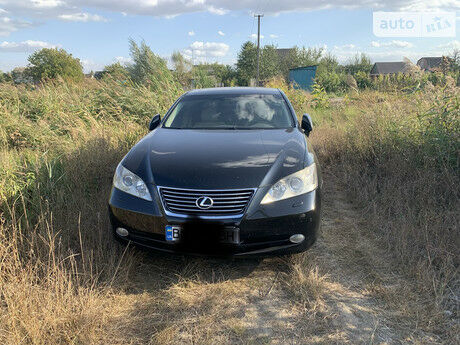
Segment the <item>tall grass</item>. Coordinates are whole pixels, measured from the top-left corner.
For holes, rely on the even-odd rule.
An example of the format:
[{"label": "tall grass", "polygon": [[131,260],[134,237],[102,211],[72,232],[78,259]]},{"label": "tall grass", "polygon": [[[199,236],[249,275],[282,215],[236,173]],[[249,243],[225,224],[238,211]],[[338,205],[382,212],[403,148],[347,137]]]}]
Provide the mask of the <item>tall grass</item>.
[{"label": "tall grass", "polygon": [[277,80],[271,86],[281,86],[292,100],[299,116],[305,112],[310,112],[316,127],[312,134],[312,139],[324,171],[342,183],[351,198],[360,206],[368,221],[369,229],[384,242],[399,264],[394,270],[404,271],[414,278],[414,287],[428,299],[423,306],[429,309],[432,317],[436,318],[447,313],[457,313],[460,284],[458,272],[460,261],[459,251],[460,243],[460,201],[460,92],[458,87],[433,89],[428,92],[405,93],[399,92],[390,93],[368,92],[350,94],[335,104],[323,101],[324,106],[317,107],[314,95],[302,95],[301,91],[288,88]]},{"label": "tall grass", "polygon": [[[111,241],[106,209],[113,171],[117,163],[135,142],[144,134],[151,116],[156,113],[164,113],[181,91],[175,87],[158,90],[143,86],[111,82],[86,81],[81,84],[56,83],[37,86],[0,85],[0,344],[14,344],[93,343],[98,341],[99,333],[107,320],[104,307],[111,295],[129,276],[134,254],[129,248],[125,250]],[[290,89],[278,81],[271,84],[284,88],[299,114],[310,112],[316,125],[312,138],[324,170],[336,176],[346,187],[350,195],[366,211],[371,230],[383,240],[400,264],[396,269],[403,269],[416,278],[413,282],[420,290],[433,298],[435,310],[451,309],[458,289],[459,154],[459,95],[457,89],[412,94],[367,92],[348,96],[342,100],[317,103],[314,96]]]},{"label": "tall grass", "polygon": [[[408,95],[398,94],[381,96],[372,92],[350,100],[345,109],[330,109],[326,111],[337,123],[324,124],[325,131],[318,131],[314,139],[319,145],[319,154],[327,169],[331,169],[344,183],[350,194],[368,213],[373,228],[386,242],[401,264],[417,278],[417,283],[420,288],[431,292],[439,309],[448,308],[458,292],[459,236],[459,177],[460,127],[459,92],[455,89],[440,91],[436,93]],[[343,115],[334,116],[333,112],[344,113],[347,121],[343,124]],[[324,116],[321,112],[313,116]]]},{"label": "tall grass", "polygon": [[152,115],[165,112],[180,91],[175,89],[160,91],[137,85],[123,85],[113,82],[86,81],[82,84],[55,83],[35,87],[0,84],[0,301],[0,344],[32,343],[37,344],[64,343],[88,343],[93,342],[102,323],[103,296],[107,296],[115,284],[123,281],[129,273],[132,254],[114,243],[110,235],[106,211],[113,170],[117,163],[129,149],[147,130],[147,125]]}]

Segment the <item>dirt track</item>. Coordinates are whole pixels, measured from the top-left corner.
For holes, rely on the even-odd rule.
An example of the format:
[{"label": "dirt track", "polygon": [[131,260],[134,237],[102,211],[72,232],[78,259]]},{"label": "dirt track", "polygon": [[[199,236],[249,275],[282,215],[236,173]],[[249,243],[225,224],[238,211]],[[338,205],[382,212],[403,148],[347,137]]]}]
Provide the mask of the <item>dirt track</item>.
[{"label": "dirt track", "polygon": [[126,292],[112,295],[108,304],[107,321],[110,337],[124,344],[327,344],[438,344],[440,340],[420,328],[407,311],[415,298],[410,292],[410,283],[392,269],[391,258],[366,229],[361,212],[349,203],[344,193],[331,177],[325,177],[324,209],[322,234],[317,243],[309,252],[291,257],[233,261],[199,258],[165,257],[160,255],[140,254],[140,262]]}]

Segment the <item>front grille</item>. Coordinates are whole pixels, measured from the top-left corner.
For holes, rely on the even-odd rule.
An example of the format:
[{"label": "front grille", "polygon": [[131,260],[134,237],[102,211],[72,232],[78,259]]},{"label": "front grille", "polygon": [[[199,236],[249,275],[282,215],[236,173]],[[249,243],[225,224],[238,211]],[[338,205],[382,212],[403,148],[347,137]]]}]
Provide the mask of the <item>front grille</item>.
[{"label": "front grille", "polygon": [[[159,187],[160,193],[165,209],[173,213],[186,215],[209,216],[231,216],[243,214],[254,193],[254,189],[222,190],[197,190],[183,189],[164,187]],[[197,200],[203,197],[211,198],[213,202],[212,206],[207,209],[200,208],[197,204]]]}]

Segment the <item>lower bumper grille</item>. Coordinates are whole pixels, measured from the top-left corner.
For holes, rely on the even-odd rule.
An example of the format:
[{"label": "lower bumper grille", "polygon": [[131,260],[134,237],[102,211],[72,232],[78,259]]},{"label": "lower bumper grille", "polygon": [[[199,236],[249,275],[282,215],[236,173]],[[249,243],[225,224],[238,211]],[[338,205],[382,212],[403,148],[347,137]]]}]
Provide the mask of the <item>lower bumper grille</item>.
[{"label": "lower bumper grille", "polygon": [[200,190],[182,189],[166,187],[159,187],[159,190],[163,205],[167,211],[177,214],[184,215],[211,216],[219,217],[220,216],[235,216],[243,214],[251,199],[256,189],[220,190]]}]

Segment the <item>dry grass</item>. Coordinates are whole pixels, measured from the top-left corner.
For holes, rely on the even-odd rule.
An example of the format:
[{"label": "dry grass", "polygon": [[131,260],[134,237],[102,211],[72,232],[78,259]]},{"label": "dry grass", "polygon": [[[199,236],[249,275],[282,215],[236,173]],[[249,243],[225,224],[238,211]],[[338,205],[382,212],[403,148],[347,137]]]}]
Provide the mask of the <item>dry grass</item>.
[{"label": "dry grass", "polygon": [[[132,254],[112,241],[105,209],[114,167],[126,151],[137,139],[141,132],[140,123],[148,122],[143,118],[119,119],[114,114],[120,113],[121,104],[106,104],[104,109],[95,110],[101,97],[108,97],[109,85],[90,84],[84,85],[73,84],[56,86],[50,85],[33,90],[7,85],[0,86],[2,114],[0,132],[0,216],[0,295],[1,300],[0,317],[3,321],[0,327],[0,342],[4,344],[36,344],[91,343],[98,338],[104,319],[101,315],[112,286],[124,281],[132,263]],[[133,98],[139,91],[132,89]],[[110,92],[118,91],[115,86]]]},{"label": "dry grass", "polygon": [[326,290],[327,274],[321,273],[317,261],[311,251],[289,257],[289,265],[290,271],[287,277],[286,284],[290,290],[293,299],[306,304],[303,306],[311,312],[323,309],[324,303],[323,299]]},{"label": "dry grass", "polygon": [[[459,89],[446,89],[427,94],[382,94],[369,93],[347,100],[342,106],[326,109],[312,110],[313,116],[319,120],[321,127],[312,138],[323,166],[342,185],[349,197],[361,211],[364,221],[359,228],[371,232],[377,242],[391,253],[391,258],[365,258],[356,264],[364,265],[374,262],[375,266],[387,265],[387,271],[403,273],[410,278],[410,282],[392,285],[389,281],[377,285],[384,288],[383,297],[395,308],[399,308],[425,328],[451,339],[457,339],[458,327],[452,327],[458,319],[458,298],[460,291],[458,271],[459,263],[458,249],[460,244],[459,227],[459,174],[460,124]],[[343,257],[351,258],[358,248],[351,248],[351,252]],[[365,248],[364,253],[373,253]]]},{"label": "dry grass", "polygon": [[[415,322],[444,339],[456,339],[459,329],[451,327],[458,314],[458,224],[458,92],[446,90],[416,95],[363,93],[325,107],[313,107],[312,96],[286,89],[299,114],[311,112],[317,125],[312,140],[330,181],[340,184],[359,212],[327,215],[332,236],[322,240],[329,245],[288,259],[234,262],[152,256],[112,242],[106,211],[106,205],[113,171],[118,161],[145,131],[151,115],[165,110],[177,95],[177,90],[161,92],[138,86],[92,82],[88,84],[59,84],[30,89],[22,86],[0,85],[0,269],[0,344],[85,344],[94,343],[167,344],[198,343],[265,344],[276,338],[279,343],[292,343],[300,336],[308,343],[352,343],[353,328],[341,330],[334,322],[336,315],[345,315],[344,310],[353,309],[361,317],[340,319],[355,325],[374,326],[367,318],[371,313],[366,294],[385,302],[410,329]],[[334,263],[341,268],[359,268],[368,273],[355,279],[365,281],[365,291],[351,291],[345,278],[337,275]],[[330,201],[329,208],[343,209],[344,203],[337,205]],[[392,281],[399,274],[408,275],[410,284],[402,278]],[[359,240],[368,233],[368,242]],[[371,254],[380,250],[381,256],[376,257]]]}]

